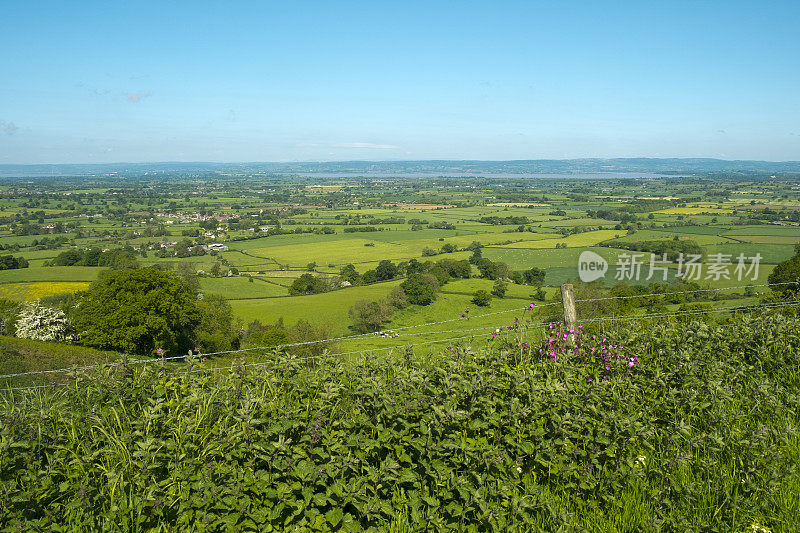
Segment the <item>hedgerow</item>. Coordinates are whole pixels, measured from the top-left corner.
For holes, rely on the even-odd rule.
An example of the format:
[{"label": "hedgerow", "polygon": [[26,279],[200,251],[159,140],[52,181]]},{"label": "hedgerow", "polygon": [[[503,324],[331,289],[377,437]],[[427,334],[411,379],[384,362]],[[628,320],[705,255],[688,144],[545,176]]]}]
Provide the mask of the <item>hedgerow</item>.
[{"label": "hedgerow", "polygon": [[[299,361],[280,354],[269,367],[236,366],[224,377],[191,360],[186,366],[113,367],[100,374],[80,376],[68,387],[5,396],[0,406],[0,530],[159,530],[266,531],[277,530],[463,530],[745,530],[758,523],[777,531],[793,529],[798,511],[797,492],[798,420],[797,401],[800,319],[776,315],[739,316],[728,324],[663,322],[655,325],[587,331],[584,350],[552,356],[542,348],[554,343],[522,340],[523,330],[514,325],[492,338],[492,349],[472,350],[469,345],[451,346],[439,356],[422,360],[409,352],[398,358],[370,358],[347,364],[334,358]],[[612,352],[616,366],[609,372],[591,347]]]}]

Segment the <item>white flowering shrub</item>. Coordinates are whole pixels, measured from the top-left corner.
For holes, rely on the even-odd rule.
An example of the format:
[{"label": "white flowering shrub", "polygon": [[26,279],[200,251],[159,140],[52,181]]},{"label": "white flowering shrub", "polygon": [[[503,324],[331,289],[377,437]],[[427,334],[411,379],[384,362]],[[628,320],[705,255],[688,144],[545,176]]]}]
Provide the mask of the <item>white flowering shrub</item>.
[{"label": "white flowering shrub", "polygon": [[16,337],[42,341],[71,341],[75,339],[71,322],[61,310],[42,306],[37,302],[32,302],[24,305],[16,325]]}]

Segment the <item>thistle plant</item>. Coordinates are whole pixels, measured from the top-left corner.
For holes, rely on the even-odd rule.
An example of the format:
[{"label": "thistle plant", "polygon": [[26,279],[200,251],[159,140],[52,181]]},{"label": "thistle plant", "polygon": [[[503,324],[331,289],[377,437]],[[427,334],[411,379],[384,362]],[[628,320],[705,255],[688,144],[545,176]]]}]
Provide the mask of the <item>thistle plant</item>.
[{"label": "thistle plant", "polygon": [[489,341],[495,349],[505,349],[508,354],[514,354],[517,358],[519,362],[530,360],[532,347],[528,338],[532,324],[531,316],[536,305],[535,303],[530,303],[523,311],[521,317],[515,317],[511,324],[501,327],[496,328],[490,335]]},{"label": "thistle plant", "polygon": [[[613,340],[602,335],[585,333],[582,325],[575,329],[566,327],[561,323],[549,323],[545,337],[540,343],[538,353],[543,357],[555,363],[574,363],[586,365],[591,372],[601,376],[603,380],[608,380],[610,376],[620,372],[627,371],[640,364],[639,358],[626,352],[622,344],[616,344]],[[589,377],[590,382],[594,379]]]}]

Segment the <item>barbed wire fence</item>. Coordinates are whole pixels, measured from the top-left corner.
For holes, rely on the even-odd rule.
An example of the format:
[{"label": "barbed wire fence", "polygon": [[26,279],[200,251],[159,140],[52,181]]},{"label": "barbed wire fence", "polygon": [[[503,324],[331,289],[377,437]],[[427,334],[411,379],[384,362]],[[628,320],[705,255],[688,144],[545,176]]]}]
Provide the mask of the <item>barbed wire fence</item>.
[{"label": "barbed wire fence", "polygon": [[[184,360],[188,358],[201,359],[218,356],[261,351],[279,352],[294,347],[353,340],[378,335],[387,331],[393,332],[404,331],[406,336],[437,335],[448,333],[466,333],[470,334],[413,343],[398,343],[386,347],[366,348],[343,352],[326,352],[316,355],[286,359],[279,361],[275,360],[210,367],[203,369],[210,371],[234,370],[238,368],[278,366],[364,353],[374,354],[397,349],[406,349],[422,346],[472,339],[480,332],[490,333],[503,331],[507,324],[499,324],[443,330],[408,332],[413,329],[430,327],[457,322],[467,323],[485,318],[514,313],[526,313],[557,306],[562,307],[580,303],[660,297],[753,288],[797,285],[796,281],[739,286],[699,289],[580,299],[569,299],[541,304],[532,303],[525,306],[486,313],[392,328],[388,330],[275,345],[251,347],[197,354],[152,358],[128,359],[127,356],[121,361],[63,368],[12,373],[0,375],[0,381],[22,377],[63,374],[76,374],[98,369],[161,363]],[[736,312],[750,312],[800,306],[800,300],[784,301],[734,306],[600,317],[583,319],[577,317],[574,323],[565,322],[568,328],[575,328],[579,324],[608,323]],[[0,388],[0,392],[52,388],[66,384],[53,381],[47,384]],[[527,322],[526,327],[546,327],[553,323],[548,321],[540,323]],[[573,289],[569,283],[562,286],[562,294]],[[564,312],[565,316],[576,316],[573,308],[572,313]]]}]

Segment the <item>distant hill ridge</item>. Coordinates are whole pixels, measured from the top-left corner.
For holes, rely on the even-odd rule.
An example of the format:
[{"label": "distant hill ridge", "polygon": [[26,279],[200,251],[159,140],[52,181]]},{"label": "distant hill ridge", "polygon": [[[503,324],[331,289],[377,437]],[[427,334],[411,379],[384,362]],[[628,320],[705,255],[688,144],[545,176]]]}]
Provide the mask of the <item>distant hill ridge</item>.
[{"label": "distant hill ridge", "polygon": [[483,160],[328,161],[324,162],[253,162],[231,163],[199,162],[108,163],[96,164],[0,164],[0,177],[71,176],[116,173],[123,175],[141,174],[145,172],[169,174],[184,173],[211,173],[244,172],[274,174],[319,173],[368,174],[411,174],[415,173],[453,175],[527,174],[548,173],[578,174],[583,173],[646,173],[685,174],[726,172],[765,173],[800,173],[800,161],[788,161],[778,162],[747,160],[727,160],[707,158],[587,158],[556,160],[550,159],[493,161]]}]

